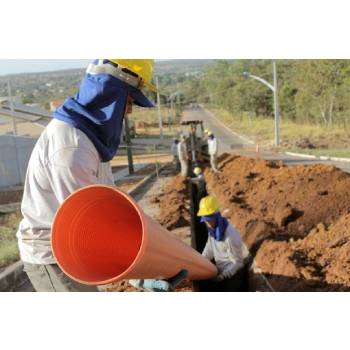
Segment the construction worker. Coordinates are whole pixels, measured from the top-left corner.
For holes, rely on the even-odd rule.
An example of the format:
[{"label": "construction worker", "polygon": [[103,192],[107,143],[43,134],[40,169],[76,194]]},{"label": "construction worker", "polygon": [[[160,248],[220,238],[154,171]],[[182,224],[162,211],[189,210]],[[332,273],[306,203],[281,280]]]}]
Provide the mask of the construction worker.
[{"label": "construction worker", "polygon": [[201,168],[197,166],[198,167],[195,167],[193,171],[194,175],[196,175],[196,178],[200,179],[204,179],[204,175]]},{"label": "construction worker", "polygon": [[208,240],[202,254],[204,256],[209,260],[215,262],[219,272],[214,282],[221,283],[221,290],[227,290],[238,289],[239,285],[242,281],[232,278],[244,267],[244,260],[248,257],[249,253],[242,241],[239,233],[229,221],[220,214],[220,205],[217,199],[212,196],[206,196],[200,200],[198,215],[207,226],[208,234]]},{"label": "construction worker", "polygon": [[179,159],[181,167],[181,174],[183,177],[187,177],[188,173],[188,165],[189,159],[187,145],[186,140],[186,136],[181,134],[180,141],[177,146],[178,154]]},{"label": "construction worker", "polygon": [[155,91],[152,81],[154,61],[146,59],[99,59],[90,64],[82,81],[77,95],[66,100],[63,105],[54,112],[53,119],[42,133],[33,150],[28,166],[21,208],[23,217],[17,233],[20,255],[24,265],[24,269],[36,291],[98,291],[95,287],[83,286],[73,281],[64,274],[58,266],[51,249],[51,229],[54,216],[60,205],[70,194],[83,187],[96,184],[114,185],[111,167],[109,162],[116,154],[120,141],[124,116],[132,111],[133,103],[145,108],[154,107],[152,103],[143,93],[141,89],[145,87]]},{"label": "construction worker", "polygon": [[207,139],[208,145],[208,151],[210,156],[210,160],[211,168],[214,172],[218,172],[217,162],[218,148],[218,144],[217,139],[214,134],[210,131],[208,131],[208,141]]},{"label": "construction worker", "polygon": [[197,186],[198,190],[198,192],[200,196],[207,195],[206,184],[205,178],[202,170],[200,167],[196,166],[193,170],[193,174],[196,176],[191,178],[192,183],[193,183]]},{"label": "construction worker", "polygon": [[171,152],[173,156],[173,159],[175,166],[176,171],[179,171],[180,169],[180,163],[178,153],[178,149],[179,140],[175,137],[174,139],[173,137],[173,142],[171,146]]}]

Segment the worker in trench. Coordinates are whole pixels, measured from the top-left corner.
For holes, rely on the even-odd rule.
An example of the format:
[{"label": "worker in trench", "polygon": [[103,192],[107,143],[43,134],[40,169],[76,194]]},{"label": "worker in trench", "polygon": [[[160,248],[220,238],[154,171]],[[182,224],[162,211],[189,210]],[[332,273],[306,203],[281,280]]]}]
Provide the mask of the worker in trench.
[{"label": "worker in trench", "polygon": [[196,166],[193,170],[194,177],[192,177],[189,179],[193,182],[192,183],[196,184],[198,191],[201,195],[207,195],[206,184],[205,178],[202,169],[198,166]]},{"label": "worker in trench", "polygon": [[95,184],[114,185],[110,161],[116,154],[120,141],[124,116],[132,112],[132,104],[147,108],[154,106],[141,90],[145,88],[155,91],[152,81],[154,61],[145,59],[136,60],[130,59],[99,59],[90,64],[80,86],[79,91],[74,97],[68,98],[60,108],[53,114],[53,118],[41,135],[34,148],[28,165],[21,208],[23,217],[17,233],[20,255],[24,265],[24,269],[36,291],[97,291],[95,287],[81,285],[68,278],[58,266],[51,249],[51,228],[54,216],[60,205],[70,194],[83,187]]},{"label": "worker in trench", "polygon": [[242,241],[239,233],[229,221],[220,214],[220,205],[215,197],[211,196],[206,196],[201,199],[197,216],[201,217],[201,221],[206,224],[208,232],[208,239],[202,254],[207,259],[214,262],[218,269],[218,274],[214,280],[215,284],[212,291],[220,291],[239,290],[242,283],[243,270],[245,262],[249,255],[249,252]]}]

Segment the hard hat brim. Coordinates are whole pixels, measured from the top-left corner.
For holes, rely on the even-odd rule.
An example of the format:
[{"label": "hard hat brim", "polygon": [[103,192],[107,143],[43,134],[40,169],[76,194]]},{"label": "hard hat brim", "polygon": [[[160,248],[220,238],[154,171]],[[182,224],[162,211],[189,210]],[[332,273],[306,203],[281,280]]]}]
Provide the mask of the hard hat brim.
[{"label": "hard hat brim", "polygon": [[139,106],[142,107],[149,108],[153,108],[155,107],[153,103],[143,94],[141,90],[135,88],[131,88],[133,89],[130,89],[130,96],[134,99],[134,103]]}]

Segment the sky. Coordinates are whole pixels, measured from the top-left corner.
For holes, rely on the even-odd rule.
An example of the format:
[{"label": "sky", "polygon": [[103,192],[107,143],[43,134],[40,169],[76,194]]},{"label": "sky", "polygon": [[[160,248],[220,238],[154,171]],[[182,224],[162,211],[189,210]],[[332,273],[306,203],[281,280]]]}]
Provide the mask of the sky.
[{"label": "sky", "polygon": [[91,59],[0,59],[0,75],[14,74],[21,73],[30,73],[37,72],[52,71],[75,68],[86,68],[88,64],[93,60]]}]

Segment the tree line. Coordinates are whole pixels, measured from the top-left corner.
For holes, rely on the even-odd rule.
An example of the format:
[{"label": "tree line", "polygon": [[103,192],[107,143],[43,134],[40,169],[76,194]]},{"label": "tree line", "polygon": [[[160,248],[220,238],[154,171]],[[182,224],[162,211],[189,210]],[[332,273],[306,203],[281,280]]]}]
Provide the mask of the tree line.
[{"label": "tree line", "polygon": [[[282,117],[299,123],[306,123],[328,125],[334,124],[347,126],[350,119],[350,60],[328,60],[277,60],[278,88],[280,111]],[[273,100],[272,91],[258,81],[245,77],[242,72],[248,72],[273,83],[272,60],[219,60],[207,66],[200,75],[184,82],[183,88],[188,101],[194,101],[225,109],[238,116],[244,113],[250,113],[257,117],[273,117]]]}]

